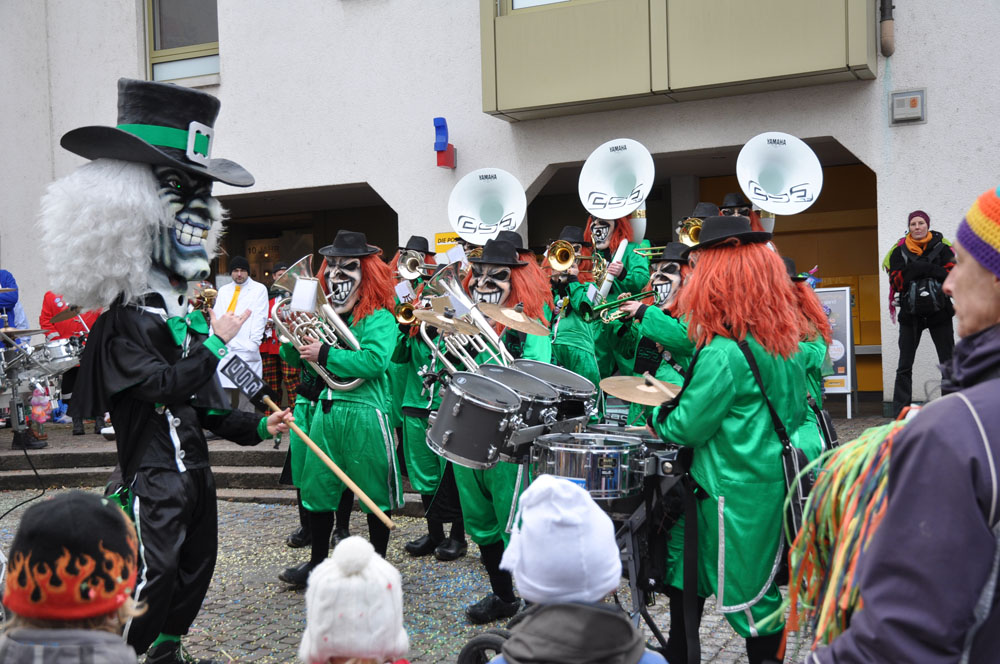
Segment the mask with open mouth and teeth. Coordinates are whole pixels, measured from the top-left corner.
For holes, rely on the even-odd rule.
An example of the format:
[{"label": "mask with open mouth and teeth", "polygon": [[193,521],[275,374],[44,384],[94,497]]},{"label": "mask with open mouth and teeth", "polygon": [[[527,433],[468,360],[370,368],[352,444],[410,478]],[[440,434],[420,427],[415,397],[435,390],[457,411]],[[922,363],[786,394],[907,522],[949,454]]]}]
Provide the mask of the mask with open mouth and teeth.
[{"label": "mask with open mouth and teeth", "polygon": [[362,278],[361,257],[329,257],[326,275],[327,283],[329,289],[331,306],[338,315],[345,316],[350,314],[359,298],[360,292],[359,286]]},{"label": "mask with open mouth and teeth", "polygon": [[677,296],[681,283],[681,263],[674,261],[662,261],[651,264],[650,288],[656,292],[656,303],[661,309],[667,307]]},{"label": "mask with open mouth and teeth", "polygon": [[591,222],[590,229],[593,243],[596,249],[603,250],[608,248],[610,240],[615,228],[616,220],[606,220],[594,217]]},{"label": "mask with open mouth and teeth", "polygon": [[475,302],[489,302],[503,306],[511,292],[511,267],[503,265],[482,263],[472,263],[472,274],[468,286],[471,299]]}]

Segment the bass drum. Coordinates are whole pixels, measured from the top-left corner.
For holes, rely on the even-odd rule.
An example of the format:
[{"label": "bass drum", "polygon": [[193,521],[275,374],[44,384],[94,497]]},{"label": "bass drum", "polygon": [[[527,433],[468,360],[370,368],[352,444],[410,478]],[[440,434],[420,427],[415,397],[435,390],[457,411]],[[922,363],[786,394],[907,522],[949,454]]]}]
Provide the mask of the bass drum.
[{"label": "bass drum", "polygon": [[589,416],[596,408],[597,388],[592,382],[582,376],[564,368],[543,362],[527,359],[517,359],[512,362],[512,367],[546,382],[559,393],[560,400],[556,409],[556,420],[563,420],[583,416]]},{"label": "bass drum", "polygon": [[494,466],[499,459],[500,450],[506,445],[515,428],[516,416],[521,407],[521,400],[517,393],[494,379],[470,372],[455,372],[443,394],[441,404],[427,435],[428,446],[436,453],[462,466],[477,469],[485,469]]},{"label": "bass drum", "polygon": [[637,437],[590,433],[578,434],[552,434],[540,436],[535,442],[532,451],[533,474],[549,474],[570,481],[586,489],[595,500],[608,500],[629,497],[641,491],[643,484],[642,443]]},{"label": "bass drum", "polygon": [[523,426],[528,427],[545,424],[547,420],[556,416],[556,407],[559,401],[560,394],[545,381],[517,369],[498,365],[484,364],[478,368],[478,373],[491,378],[510,388],[518,394],[522,402],[519,414]]}]

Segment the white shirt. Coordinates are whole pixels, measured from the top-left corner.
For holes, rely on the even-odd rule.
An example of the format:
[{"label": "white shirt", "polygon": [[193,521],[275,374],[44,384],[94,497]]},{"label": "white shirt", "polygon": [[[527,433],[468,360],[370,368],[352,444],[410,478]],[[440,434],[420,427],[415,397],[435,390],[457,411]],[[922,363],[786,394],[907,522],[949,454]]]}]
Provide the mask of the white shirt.
[{"label": "white shirt", "polygon": [[[268,316],[268,295],[266,287],[248,277],[241,285],[234,313],[238,316],[248,309],[252,312],[250,317],[242,326],[236,336],[227,343],[229,350],[239,356],[251,366],[259,377],[262,373],[262,365],[259,349]],[[218,318],[224,315],[228,309],[237,285],[234,281],[219,288],[213,310]],[[224,358],[219,365],[221,383],[224,388],[236,387],[222,374],[221,370],[228,360]]]}]

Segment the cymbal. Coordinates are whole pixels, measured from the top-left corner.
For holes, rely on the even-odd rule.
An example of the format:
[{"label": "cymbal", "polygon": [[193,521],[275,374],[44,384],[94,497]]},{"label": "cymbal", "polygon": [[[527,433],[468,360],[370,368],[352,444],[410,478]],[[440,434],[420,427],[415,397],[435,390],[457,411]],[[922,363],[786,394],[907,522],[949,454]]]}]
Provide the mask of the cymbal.
[{"label": "cymbal", "polygon": [[77,306],[69,306],[66,310],[62,311],[51,317],[51,323],[58,323],[76,317],[79,313],[81,309]]},{"label": "cymbal", "polygon": [[532,335],[545,336],[549,335],[549,329],[540,323],[533,320],[517,309],[502,307],[496,304],[487,302],[480,302],[477,306],[482,313],[497,322],[507,327]]},{"label": "cymbal", "polygon": [[8,336],[17,338],[18,337],[24,337],[44,333],[44,330],[36,329],[23,329],[8,327],[0,328],[0,333],[6,334]]},{"label": "cymbal", "polygon": [[438,328],[443,332],[454,333],[459,333],[469,335],[475,335],[480,332],[475,326],[460,319],[447,317],[442,314],[426,310],[416,310],[413,315],[416,319]]},{"label": "cymbal", "polygon": [[627,402],[650,406],[658,406],[664,403],[681,390],[680,386],[668,383],[663,383],[672,393],[671,397],[666,395],[654,386],[647,385],[643,377],[623,376],[613,376],[601,380],[600,386],[603,391]]}]

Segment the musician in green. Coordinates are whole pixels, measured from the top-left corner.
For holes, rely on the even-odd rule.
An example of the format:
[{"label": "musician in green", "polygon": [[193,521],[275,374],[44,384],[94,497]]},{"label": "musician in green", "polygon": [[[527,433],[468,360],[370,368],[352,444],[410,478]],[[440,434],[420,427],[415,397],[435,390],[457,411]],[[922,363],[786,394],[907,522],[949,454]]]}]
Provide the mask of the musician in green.
[{"label": "musician in green", "polygon": [[[314,403],[300,393],[296,400],[295,419],[311,438],[385,513],[402,505],[402,490],[388,414],[390,399],[386,374],[395,345],[397,328],[393,313],[393,280],[388,266],[379,258],[380,249],[367,244],[363,232],[338,231],[333,243],[319,250],[329,264],[323,279],[330,295],[330,304],[358,341],[359,349],[334,347],[314,339],[297,350],[290,344],[282,345],[281,356],[292,365],[302,366],[302,383],[319,387],[319,395]],[[345,486],[294,433],[290,437],[292,476],[310,518],[312,537],[311,560],[285,570],[278,578],[293,585],[304,585],[312,569],[327,557],[335,513]],[[384,556],[388,546],[389,530],[374,514],[367,514],[369,536],[375,550]],[[352,389],[334,390],[318,379],[308,362],[314,362],[339,381],[362,380]]]}]

